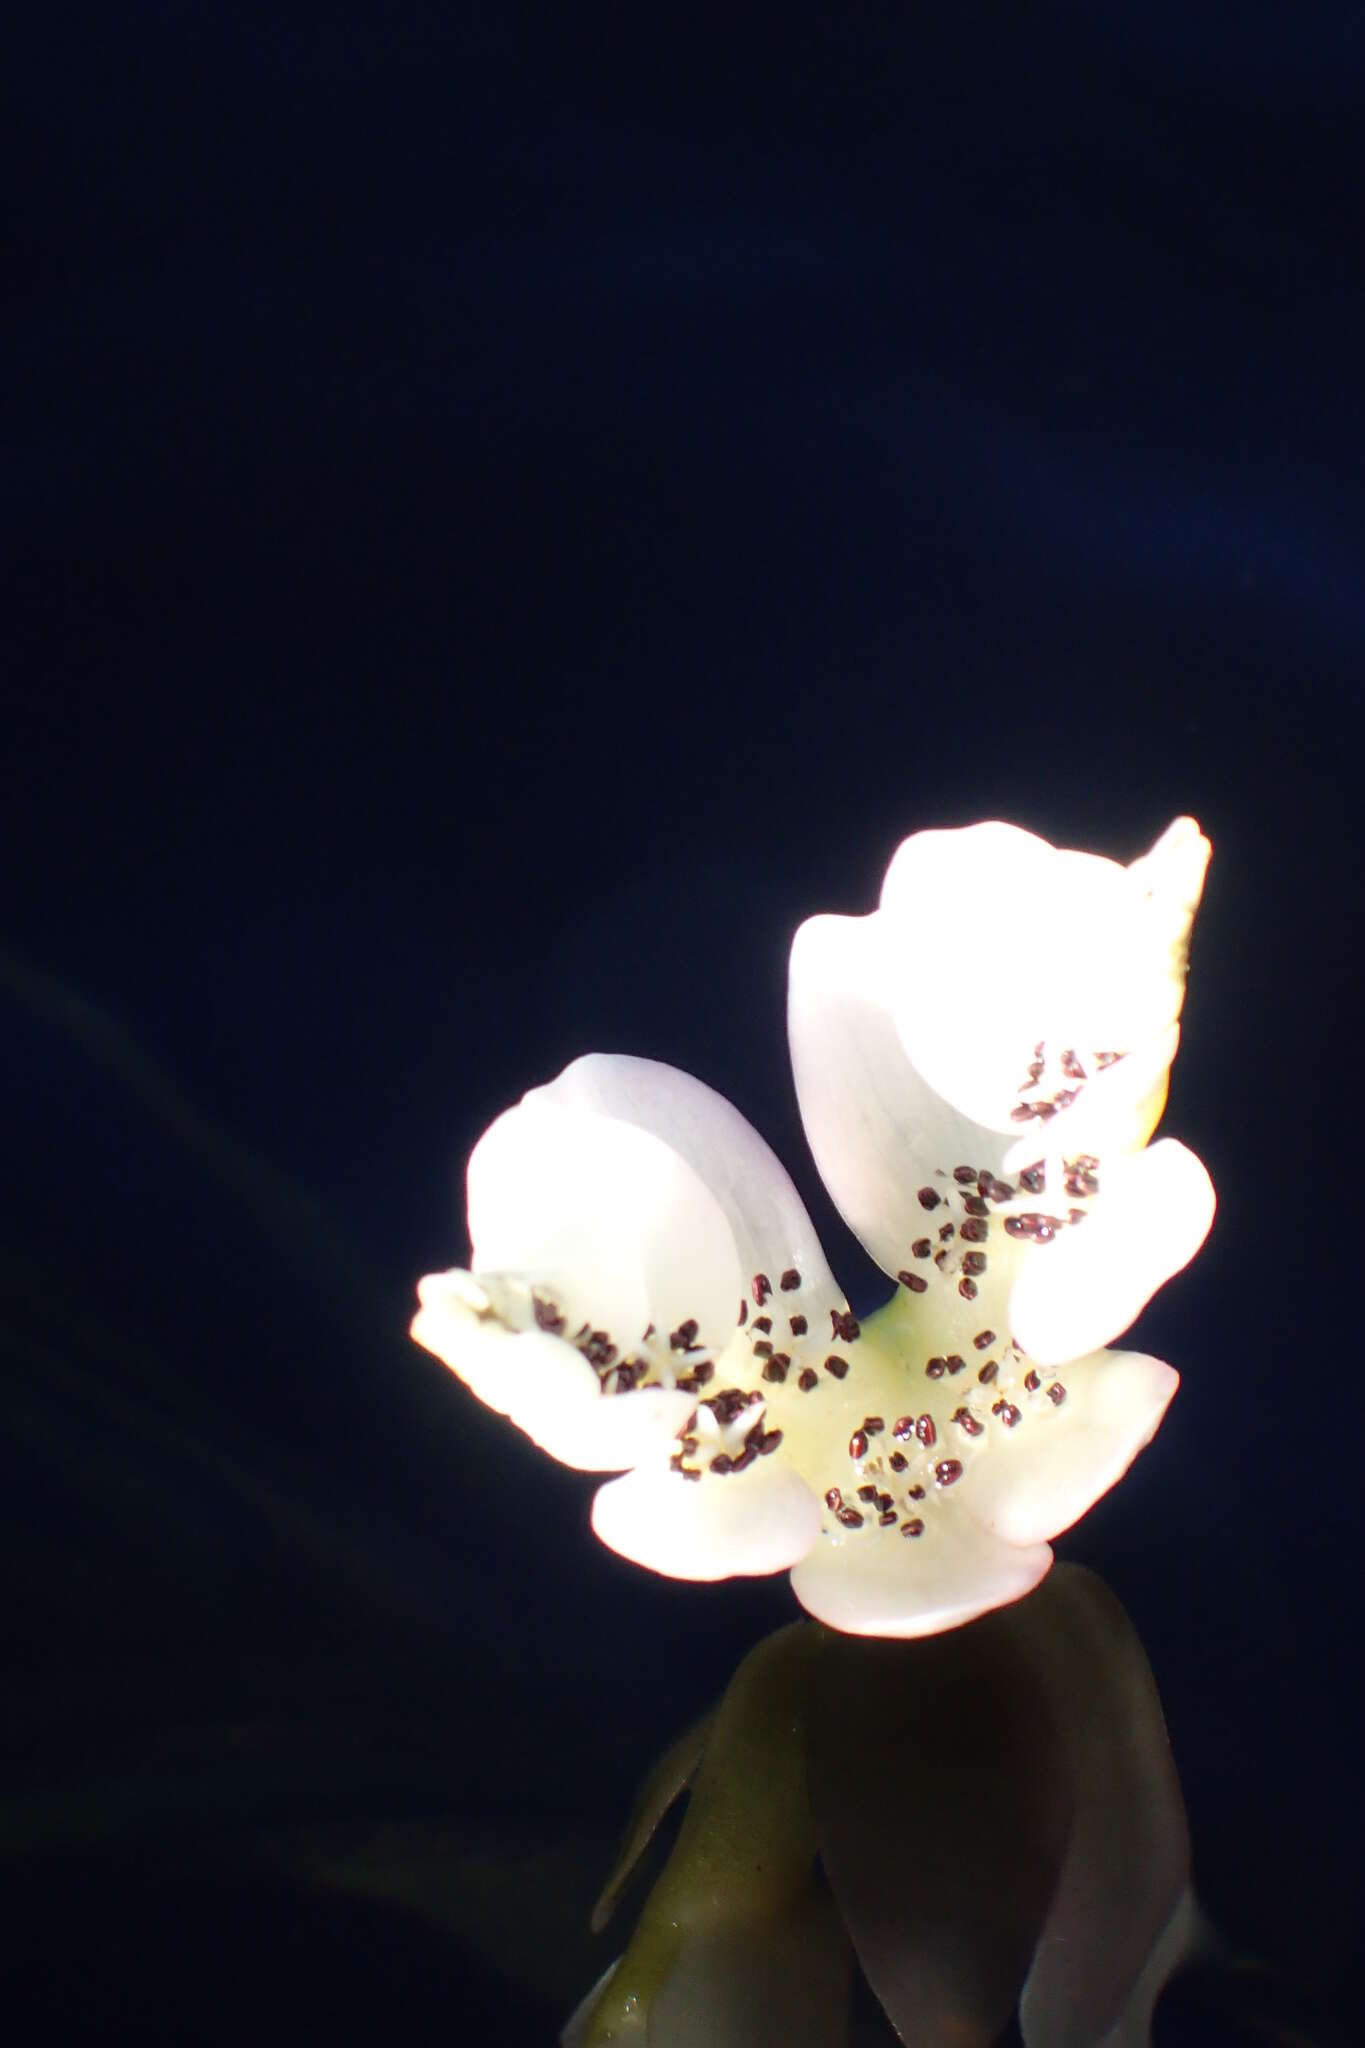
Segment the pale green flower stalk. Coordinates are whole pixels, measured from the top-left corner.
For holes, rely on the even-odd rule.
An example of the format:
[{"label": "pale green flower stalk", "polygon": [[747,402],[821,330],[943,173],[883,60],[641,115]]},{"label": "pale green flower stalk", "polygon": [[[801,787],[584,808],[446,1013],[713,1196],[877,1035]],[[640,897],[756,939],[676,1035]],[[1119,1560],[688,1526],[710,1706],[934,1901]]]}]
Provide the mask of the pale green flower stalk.
[{"label": "pale green flower stalk", "polygon": [[878,1313],[860,1322],[831,1274],[799,1195],[775,1156],[733,1107],[692,1077],[650,1061],[597,1054],[580,1059],[493,1122],[468,1162],[469,1267],[424,1278],[412,1332],[477,1394],[567,1465],[621,1475],[598,1489],[592,1527],[617,1552],[663,1574],[700,1580],[789,1570],[801,1605],[835,1630],[874,1636],[933,1635],[1027,1594],[1050,1569],[1049,1539],[1076,1521],[1151,1439],[1179,1382],[1171,1366],[1141,1352],[1106,1349],[1200,1246],[1213,1220],[1214,1190],[1200,1160],[1170,1137],[1152,1143],[1178,1039],[1188,937],[1210,849],[1192,820],[1182,817],[1132,865],[1062,849],[1004,823],[914,834],[898,850],[870,916],[812,918],[795,935],[789,975],[789,1030],[797,1096],[815,1160],[841,1213],[898,1290]]}]

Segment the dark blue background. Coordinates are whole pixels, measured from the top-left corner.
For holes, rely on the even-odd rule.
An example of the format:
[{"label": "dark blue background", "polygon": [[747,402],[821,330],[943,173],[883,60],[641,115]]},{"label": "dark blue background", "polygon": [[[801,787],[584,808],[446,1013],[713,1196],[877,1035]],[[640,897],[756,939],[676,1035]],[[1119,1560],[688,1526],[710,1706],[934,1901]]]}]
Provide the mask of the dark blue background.
[{"label": "dark blue background", "polygon": [[[785,1583],[693,1589],[633,1573],[586,1533],[591,1483],[549,1466],[404,1339],[413,1277],[462,1256],[459,1171],[489,1117],[586,1048],[634,1050],[686,1066],[735,1100],[789,1162],[855,1301],[876,1299],[875,1277],[830,1210],[805,1149],[784,1053],[784,954],[804,915],[869,907],[893,846],[914,827],[996,816],[1127,859],[1187,809],[1215,842],[1168,1125],[1208,1160],[1221,1196],[1214,1239],[1138,1331],[1185,1375],[1178,1403],[1141,1467],[1060,1548],[1106,1572],[1142,1629],[1166,1702],[1209,1903],[1328,2003],[1344,1983],[1357,1760],[1358,1480],[1354,1361],[1356,718],[1365,635],[1360,365],[1365,332],[1364,39],[1357,11],[1035,8],[919,18],[887,4],[751,13],[398,5],[273,9],[54,10],[5,67],[4,636],[9,693],[3,798],[7,1471],[2,1507],[19,1806],[42,1863],[20,1967],[44,2014],[75,1910],[63,1787],[103,1857],[109,1773],[132,1772],[141,1813],[164,1727],[251,1726],[261,1772],[193,1788],[156,1840],[184,1845],[215,1796],[256,1823],[453,1812],[529,1833],[557,1814],[611,1836],[638,1768],[791,1604]],[[79,2018],[132,1995],[118,1960],[170,1909],[162,1866],[114,1860],[106,1892],[126,1902]],[[344,2018],[380,1994],[330,1920],[321,1934]],[[276,1912],[248,1874],[232,1907],[253,1930]],[[442,1998],[446,1966],[423,1949],[400,1968]],[[527,2039],[554,2006],[558,1982],[527,1991]]]}]

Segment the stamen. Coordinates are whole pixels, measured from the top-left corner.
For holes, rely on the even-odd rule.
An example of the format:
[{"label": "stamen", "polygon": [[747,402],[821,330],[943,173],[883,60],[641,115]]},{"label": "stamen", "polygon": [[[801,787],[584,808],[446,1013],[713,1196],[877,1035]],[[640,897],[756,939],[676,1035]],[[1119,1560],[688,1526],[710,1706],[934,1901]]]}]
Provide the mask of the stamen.
[{"label": "stamen", "polygon": [[552,1301],[532,1292],[532,1305],[535,1322],[540,1329],[552,1334],[560,1333],[565,1328],[565,1318],[562,1313]]}]

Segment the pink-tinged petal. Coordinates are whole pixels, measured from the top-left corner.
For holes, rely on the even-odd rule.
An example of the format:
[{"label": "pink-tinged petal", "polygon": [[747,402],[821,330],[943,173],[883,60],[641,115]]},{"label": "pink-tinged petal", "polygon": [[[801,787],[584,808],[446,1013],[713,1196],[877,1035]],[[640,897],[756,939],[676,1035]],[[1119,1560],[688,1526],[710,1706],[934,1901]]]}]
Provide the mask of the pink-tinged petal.
[{"label": "pink-tinged petal", "polygon": [[755,1273],[779,1274],[793,1270],[800,1274],[803,1294],[822,1313],[826,1301],[843,1306],[809,1216],[786,1170],[760,1135],[728,1100],[689,1074],[662,1063],[629,1055],[589,1054],[571,1063],[553,1083],[526,1096],[525,1101],[604,1115],[644,1130],[663,1142],[688,1165],[721,1206],[733,1233],[746,1288]]},{"label": "pink-tinged petal", "polygon": [[[885,925],[876,915],[860,919],[820,916],[800,926],[790,958],[788,1024],[795,1085],[806,1134],[819,1171],[842,1216],[881,1268],[892,1276],[904,1265],[906,1245],[921,1233],[923,1214],[916,1191],[959,1162],[998,1172],[1015,1130],[1006,1137],[972,1123],[935,1092],[908,1059],[888,1006],[887,978],[893,964]],[[957,1000],[939,983],[946,1004],[955,1009]]]},{"label": "pink-tinged petal", "polygon": [[643,1465],[599,1489],[592,1508],[592,1526],[598,1537],[617,1553],[664,1576],[708,1582],[733,1576],[768,1575],[790,1567],[818,1539],[821,1511],[808,1487],[790,1467],[773,1458],[763,1459],[743,1472],[720,1475],[706,1471],[698,1482],[654,1464]]},{"label": "pink-tinged petal", "polygon": [[792,1587],[804,1608],[828,1627],[850,1635],[907,1638],[935,1635],[1024,1596],[1047,1574],[1053,1555],[1044,1543],[1018,1547],[991,1534],[968,1514],[946,1504],[936,1504],[922,1536],[906,1539],[898,1529],[869,1525],[838,1538],[827,1533],[792,1571]]},{"label": "pink-tinged petal", "polygon": [[1193,1153],[1176,1141],[1165,1138],[1133,1156],[1105,1161],[1101,1192],[1086,1219],[1021,1261],[1011,1303],[1013,1333],[1020,1346],[1041,1364],[1058,1364],[1096,1351],[1128,1328],[1154,1293],[1193,1258],[1210,1230],[1216,1197],[1207,1170]]},{"label": "pink-tinged petal", "polygon": [[671,1145],[644,1129],[593,1110],[561,1107],[533,1094],[498,1118],[478,1142],[468,1166],[468,1218],[475,1271],[559,1276],[574,1313],[606,1331],[623,1351],[641,1339],[649,1322],[666,1331],[691,1318],[699,1324],[704,1342],[723,1343],[733,1329],[743,1282],[733,1231],[720,1204],[692,1167]]},{"label": "pink-tinged petal", "polygon": [[695,1396],[653,1387],[610,1396],[603,1394],[596,1371],[571,1344],[538,1329],[508,1329],[492,1312],[488,1289],[472,1275],[456,1271],[425,1277],[419,1284],[420,1307],[410,1330],[415,1340],[450,1368],[478,1399],[522,1429],[538,1446],[560,1462],[583,1471],[621,1471],[667,1448],[695,1408]]},{"label": "pink-tinged petal", "polygon": [[1180,1381],[1176,1371],[1159,1360],[1134,1352],[1105,1351],[1069,1361],[1056,1375],[1065,1397],[1055,1405],[1043,1388],[1032,1396],[1026,1412],[1014,1430],[992,1432],[989,1451],[973,1463],[962,1504],[992,1533],[1010,1544],[1029,1545],[1048,1541],[1076,1522],[1122,1475],[1154,1435]]}]

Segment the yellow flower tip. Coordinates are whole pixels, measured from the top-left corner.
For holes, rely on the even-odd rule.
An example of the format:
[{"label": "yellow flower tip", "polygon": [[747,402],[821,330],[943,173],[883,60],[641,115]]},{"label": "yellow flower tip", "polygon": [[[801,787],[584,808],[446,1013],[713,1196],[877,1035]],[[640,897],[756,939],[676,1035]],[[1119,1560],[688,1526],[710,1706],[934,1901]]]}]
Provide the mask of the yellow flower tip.
[{"label": "yellow flower tip", "polygon": [[1182,816],[1173,821],[1146,854],[1130,864],[1129,873],[1142,884],[1146,898],[1162,907],[1167,920],[1172,951],[1172,974],[1184,980],[1189,933],[1201,899],[1212,846],[1192,817]]},{"label": "yellow flower tip", "polygon": [[1169,1067],[1162,1073],[1151,1090],[1136,1107],[1135,1122],[1137,1141],[1133,1149],[1141,1149],[1147,1145],[1157,1128],[1165,1109],[1169,1093]]}]

